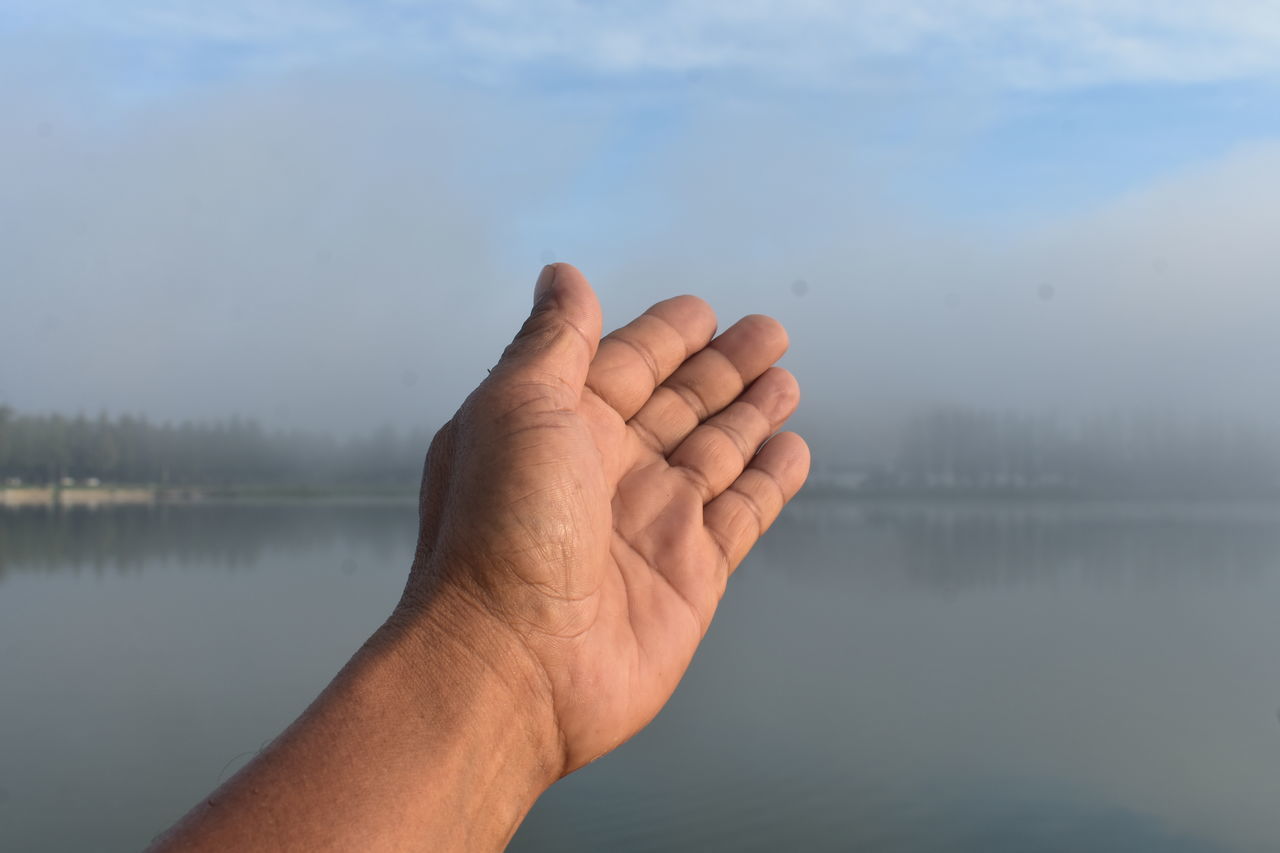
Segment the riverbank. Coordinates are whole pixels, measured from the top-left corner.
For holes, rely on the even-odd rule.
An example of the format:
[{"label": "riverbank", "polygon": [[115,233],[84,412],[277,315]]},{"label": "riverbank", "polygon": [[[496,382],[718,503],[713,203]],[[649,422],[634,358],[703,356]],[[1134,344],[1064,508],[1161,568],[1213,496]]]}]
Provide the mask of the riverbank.
[{"label": "riverbank", "polygon": [[0,486],[0,508],[48,507],[63,508],[207,503],[212,502],[369,500],[416,500],[416,491],[404,488],[371,487],[367,488],[310,486],[229,486],[164,488],[142,485],[102,485],[98,486]]},{"label": "riverbank", "polygon": [[91,507],[111,505],[150,505],[157,501],[157,490],[148,487],[126,486],[101,486],[94,487],[0,487],[0,506],[13,507],[57,506],[62,507]]}]

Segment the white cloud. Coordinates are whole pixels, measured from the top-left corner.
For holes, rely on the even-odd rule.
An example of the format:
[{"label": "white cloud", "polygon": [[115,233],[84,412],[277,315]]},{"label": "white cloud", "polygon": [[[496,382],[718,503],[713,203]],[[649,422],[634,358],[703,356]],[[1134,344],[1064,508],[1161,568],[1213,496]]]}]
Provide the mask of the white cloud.
[{"label": "white cloud", "polygon": [[[1036,410],[1179,408],[1280,419],[1255,367],[1280,358],[1270,322],[1280,308],[1273,285],[1280,149],[1262,145],[1028,237],[1009,224],[967,228],[894,206],[893,180],[920,165],[910,145],[871,148],[853,131],[835,130],[813,103],[713,104],[668,130],[663,143],[617,149],[610,115],[547,98],[477,95],[473,86],[425,94],[421,81],[353,79],[348,71],[265,85],[259,79],[167,102],[109,127],[60,121],[39,88],[0,90],[0,155],[12,174],[0,203],[0,275],[19,325],[0,341],[0,396],[25,407],[125,406],[172,416],[240,411],[338,424],[421,417],[420,401],[403,402],[402,370],[435,371],[453,401],[499,348],[526,299],[524,289],[543,253],[580,263],[601,288],[611,322],[679,289],[711,296],[726,320],[749,310],[776,313],[795,330],[794,366],[807,377],[814,430],[843,435],[872,414],[942,401]],[[710,7],[657,7],[671,21],[664,63],[709,63],[747,63],[756,43],[731,39],[711,24]],[[523,66],[564,50],[561,36],[528,17],[524,38],[505,45],[498,36],[507,2],[496,0],[438,25],[475,30],[456,51],[515,56]],[[279,39],[289,6],[236,17],[233,5],[210,18],[122,16],[114,26]],[[882,31],[872,40],[885,52],[914,50],[975,3],[881,8]],[[719,7],[720,26],[746,28],[784,45],[800,19],[841,21],[842,7],[803,4],[770,29],[780,7],[765,2]],[[1045,7],[986,4],[974,32],[1013,26],[1055,37]],[[1227,28],[1225,14],[1175,5],[1165,18],[1183,28]],[[954,98],[930,120],[945,132],[972,118],[968,100]],[[330,5],[305,21],[357,43],[368,36],[333,25],[344,11]],[[614,57],[633,62],[660,27],[646,23]],[[52,334],[69,340],[29,369],[21,358]],[[579,30],[601,30],[621,13],[592,7]],[[1095,54],[1136,49],[1095,27]],[[346,405],[332,412],[333,388],[343,388]],[[791,288],[796,278],[808,282],[803,300]],[[293,398],[292,415],[271,407]],[[931,126],[929,145],[947,147]],[[1265,9],[1253,29],[1267,33]]]},{"label": "white cloud", "polygon": [[86,29],[123,38],[173,43],[206,43],[264,53],[290,66],[356,59],[435,64],[465,75],[488,79],[542,64],[585,75],[613,76],[657,72],[709,71],[758,77],[791,86],[868,87],[922,72],[961,83],[1019,89],[1045,89],[1118,83],[1204,82],[1276,76],[1280,69],[1280,5],[1258,0],[1120,0],[1104,3],[1087,0],[861,0],[725,0],[595,3],[572,0],[488,0],[466,4],[396,0],[372,2],[230,0],[216,4],[126,0],[106,6],[66,0],[25,0],[45,30]]}]

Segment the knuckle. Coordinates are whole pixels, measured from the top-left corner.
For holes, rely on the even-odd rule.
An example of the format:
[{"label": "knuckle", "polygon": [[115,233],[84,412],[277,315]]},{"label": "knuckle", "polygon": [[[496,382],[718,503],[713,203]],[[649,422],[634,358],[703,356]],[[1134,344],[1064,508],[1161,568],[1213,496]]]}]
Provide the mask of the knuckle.
[{"label": "knuckle", "polygon": [[709,407],[702,395],[693,384],[681,381],[667,383],[668,387],[678,396],[693,413],[698,422],[704,421],[709,415]]},{"label": "knuckle", "polygon": [[706,473],[699,468],[685,465],[678,468],[686,480],[691,483],[701,496],[704,503],[714,496],[714,489]]},{"label": "knuckle", "polygon": [[757,498],[753,494],[735,485],[732,489],[739,499],[737,503],[744,518],[744,523],[754,527],[755,538],[761,537],[767,528],[766,518]]},{"label": "knuckle", "polygon": [[662,381],[662,372],[657,358],[651,348],[633,339],[629,334],[617,334],[614,339],[635,353],[643,362],[650,375],[655,386]]},{"label": "knuckle", "polygon": [[754,443],[748,439],[745,433],[729,420],[724,420],[710,423],[739,453],[743,459],[749,459],[754,453]]}]

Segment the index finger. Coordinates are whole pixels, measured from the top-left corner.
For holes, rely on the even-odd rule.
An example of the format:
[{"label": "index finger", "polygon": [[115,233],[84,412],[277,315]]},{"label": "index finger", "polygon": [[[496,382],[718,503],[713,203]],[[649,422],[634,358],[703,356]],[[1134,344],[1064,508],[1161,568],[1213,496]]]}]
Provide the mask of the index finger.
[{"label": "index finger", "polygon": [[705,300],[691,295],[682,295],[656,303],[634,320],[606,336],[601,342],[589,370],[586,385],[625,420],[630,419],[648,400],[656,388],[693,354],[704,348],[716,331],[716,316]]}]

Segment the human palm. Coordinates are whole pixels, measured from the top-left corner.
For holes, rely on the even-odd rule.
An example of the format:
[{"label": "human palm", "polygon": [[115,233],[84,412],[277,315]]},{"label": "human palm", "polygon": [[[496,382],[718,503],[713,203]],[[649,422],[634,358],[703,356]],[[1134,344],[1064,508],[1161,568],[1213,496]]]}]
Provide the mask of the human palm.
[{"label": "human palm", "polygon": [[569,265],[544,270],[534,312],[497,367],[435,438],[424,475],[420,550],[409,588],[419,599],[446,596],[468,601],[510,658],[526,663],[550,710],[563,756],[562,773],[571,771],[618,745],[649,722],[672,694],[710,623],[729,576],[808,475],[808,450],[800,437],[786,432],[767,440],[796,407],[799,391],[790,373],[771,366],[787,348],[783,328],[768,317],[749,316],[713,340],[716,319],[707,304],[691,296],[667,300],[601,341],[599,304],[584,277]]}]

